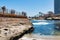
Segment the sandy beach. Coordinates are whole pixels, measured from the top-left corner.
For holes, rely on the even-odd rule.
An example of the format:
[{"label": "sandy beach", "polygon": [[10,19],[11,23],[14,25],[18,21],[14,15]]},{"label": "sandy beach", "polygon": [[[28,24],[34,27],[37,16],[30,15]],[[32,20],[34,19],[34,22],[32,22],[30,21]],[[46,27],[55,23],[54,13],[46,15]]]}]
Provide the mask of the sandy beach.
[{"label": "sandy beach", "polygon": [[60,36],[47,36],[41,35],[43,36],[32,34],[28,34],[19,39],[20,40],[60,40]]}]

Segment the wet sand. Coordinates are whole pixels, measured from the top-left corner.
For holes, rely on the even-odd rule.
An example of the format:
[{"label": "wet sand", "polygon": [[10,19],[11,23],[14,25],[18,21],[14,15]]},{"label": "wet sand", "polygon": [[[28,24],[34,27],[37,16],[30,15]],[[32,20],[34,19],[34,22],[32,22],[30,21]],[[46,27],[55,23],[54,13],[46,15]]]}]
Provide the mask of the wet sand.
[{"label": "wet sand", "polygon": [[60,36],[41,36],[32,34],[28,34],[24,36],[20,39],[18,40],[60,40]]}]

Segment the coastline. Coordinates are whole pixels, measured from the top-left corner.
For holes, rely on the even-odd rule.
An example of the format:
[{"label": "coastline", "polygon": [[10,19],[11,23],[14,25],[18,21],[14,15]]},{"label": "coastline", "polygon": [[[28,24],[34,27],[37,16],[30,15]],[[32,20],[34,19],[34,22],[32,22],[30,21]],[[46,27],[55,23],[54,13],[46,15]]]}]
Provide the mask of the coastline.
[{"label": "coastline", "polygon": [[20,39],[18,40],[59,40],[60,38],[60,36],[40,36],[42,35],[38,36],[40,35],[30,34],[31,35],[27,34]]}]

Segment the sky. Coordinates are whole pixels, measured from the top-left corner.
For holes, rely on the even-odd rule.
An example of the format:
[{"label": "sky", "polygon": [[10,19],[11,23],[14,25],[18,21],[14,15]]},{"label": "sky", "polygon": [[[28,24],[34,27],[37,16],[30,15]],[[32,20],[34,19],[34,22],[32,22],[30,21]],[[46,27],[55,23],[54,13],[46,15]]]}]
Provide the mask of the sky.
[{"label": "sky", "polygon": [[6,6],[7,9],[13,9],[19,12],[22,12],[23,11],[27,13],[27,16],[33,16],[39,13],[39,12],[46,13],[49,11],[53,11],[54,13],[54,0],[0,0],[0,7],[5,6]]}]

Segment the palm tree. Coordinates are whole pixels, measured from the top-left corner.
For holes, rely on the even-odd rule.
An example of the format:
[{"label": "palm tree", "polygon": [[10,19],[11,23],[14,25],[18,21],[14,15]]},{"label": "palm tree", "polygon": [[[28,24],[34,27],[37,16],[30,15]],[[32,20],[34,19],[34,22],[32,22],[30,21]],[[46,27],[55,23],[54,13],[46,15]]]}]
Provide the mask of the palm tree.
[{"label": "palm tree", "polygon": [[6,9],[6,7],[4,6],[2,7],[3,15]]}]

